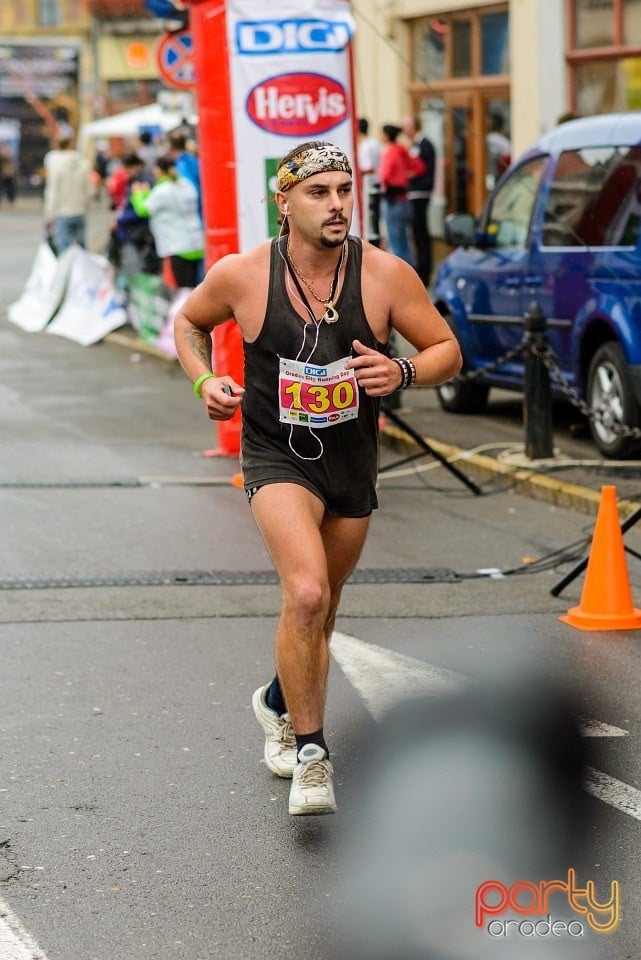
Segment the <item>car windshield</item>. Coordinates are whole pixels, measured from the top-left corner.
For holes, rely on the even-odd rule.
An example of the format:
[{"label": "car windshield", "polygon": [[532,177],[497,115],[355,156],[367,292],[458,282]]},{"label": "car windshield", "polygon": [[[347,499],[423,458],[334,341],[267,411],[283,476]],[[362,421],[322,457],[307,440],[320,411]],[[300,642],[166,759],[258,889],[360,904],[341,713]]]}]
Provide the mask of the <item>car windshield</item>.
[{"label": "car windshield", "polygon": [[542,156],[523,164],[517,168],[499,188],[492,199],[486,219],[486,234],[493,239],[493,246],[500,248],[524,247],[527,239],[535,198],[547,157]]}]

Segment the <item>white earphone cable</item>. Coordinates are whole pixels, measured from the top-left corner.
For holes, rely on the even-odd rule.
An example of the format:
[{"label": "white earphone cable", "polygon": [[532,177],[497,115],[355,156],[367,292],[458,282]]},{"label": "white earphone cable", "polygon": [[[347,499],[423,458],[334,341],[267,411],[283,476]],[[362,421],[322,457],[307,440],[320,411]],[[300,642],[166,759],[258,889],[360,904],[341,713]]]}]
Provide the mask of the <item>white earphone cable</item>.
[{"label": "white earphone cable", "polygon": [[[284,265],[286,287],[293,298],[298,301],[309,314],[315,329],[315,336],[313,345],[305,361],[309,362],[317,346],[322,319],[316,319],[309,305],[302,300],[295,292],[292,287],[287,260],[283,253],[279,235],[278,244],[278,251]],[[290,423],[288,444],[294,455],[303,460],[312,461],[318,460],[323,455],[324,449],[322,441],[309,425],[308,431],[321,447],[317,456],[304,456],[297,452],[293,445],[293,437],[294,425]],[[303,328],[303,338],[298,352],[294,360],[298,361],[305,348],[307,331],[309,324],[304,321]]]}]

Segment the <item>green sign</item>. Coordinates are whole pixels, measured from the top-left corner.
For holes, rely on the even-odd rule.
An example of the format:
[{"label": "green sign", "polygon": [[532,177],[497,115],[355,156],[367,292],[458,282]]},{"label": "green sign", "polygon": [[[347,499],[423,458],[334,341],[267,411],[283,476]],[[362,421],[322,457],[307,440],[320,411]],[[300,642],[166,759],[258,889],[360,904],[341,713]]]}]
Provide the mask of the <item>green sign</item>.
[{"label": "green sign", "polygon": [[269,237],[274,237],[278,235],[280,228],[278,223],[279,213],[274,197],[277,183],[277,169],[280,158],[265,158],[264,162],[265,178],[265,191],[267,211],[267,232]]},{"label": "green sign", "polygon": [[155,344],[166,321],[170,302],[169,292],[161,277],[140,272],[131,276],[129,289],[130,299],[128,307],[129,317],[141,340],[150,343]]}]

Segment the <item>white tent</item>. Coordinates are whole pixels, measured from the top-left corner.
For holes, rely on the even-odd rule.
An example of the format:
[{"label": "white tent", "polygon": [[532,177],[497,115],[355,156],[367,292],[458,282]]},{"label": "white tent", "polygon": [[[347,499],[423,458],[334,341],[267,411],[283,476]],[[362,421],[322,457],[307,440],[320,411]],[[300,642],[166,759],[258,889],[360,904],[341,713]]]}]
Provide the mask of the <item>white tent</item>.
[{"label": "white tent", "polygon": [[[158,102],[149,105],[133,109],[84,124],[80,127],[79,142],[82,147],[88,138],[133,137],[138,136],[142,129],[156,127],[165,132],[171,131],[180,125],[185,118],[181,113],[163,108]],[[191,116],[187,118],[191,123],[195,123],[195,118]]]}]

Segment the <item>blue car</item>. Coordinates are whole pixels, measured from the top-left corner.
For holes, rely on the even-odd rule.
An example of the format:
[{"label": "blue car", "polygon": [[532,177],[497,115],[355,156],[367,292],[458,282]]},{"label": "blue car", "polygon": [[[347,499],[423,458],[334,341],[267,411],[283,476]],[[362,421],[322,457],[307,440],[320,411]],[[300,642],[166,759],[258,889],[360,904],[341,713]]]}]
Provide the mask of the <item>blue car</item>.
[{"label": "blue car", "polygon": [[524,352],[517,350],[524,334],[524,315],[536,303],[547,319],[550,345],[561,376],[561,386],[552,381],[556,397],[570,396],[573,389],[595,414],[588,419],[594,442],[605,457],[631,457],[641,448],[641,111],[571,120],[546,133],[505,172],[488,199],[478,220],[467,214],[452,214],[445,219],[445,240],[457,248],[441,263],[431,291],[433,300],[455,331],[464,355],[464,375],[437,388],[441,406],[449,412],[471,412],[485,408],[491,386],[520,391],[524,390]]}]

